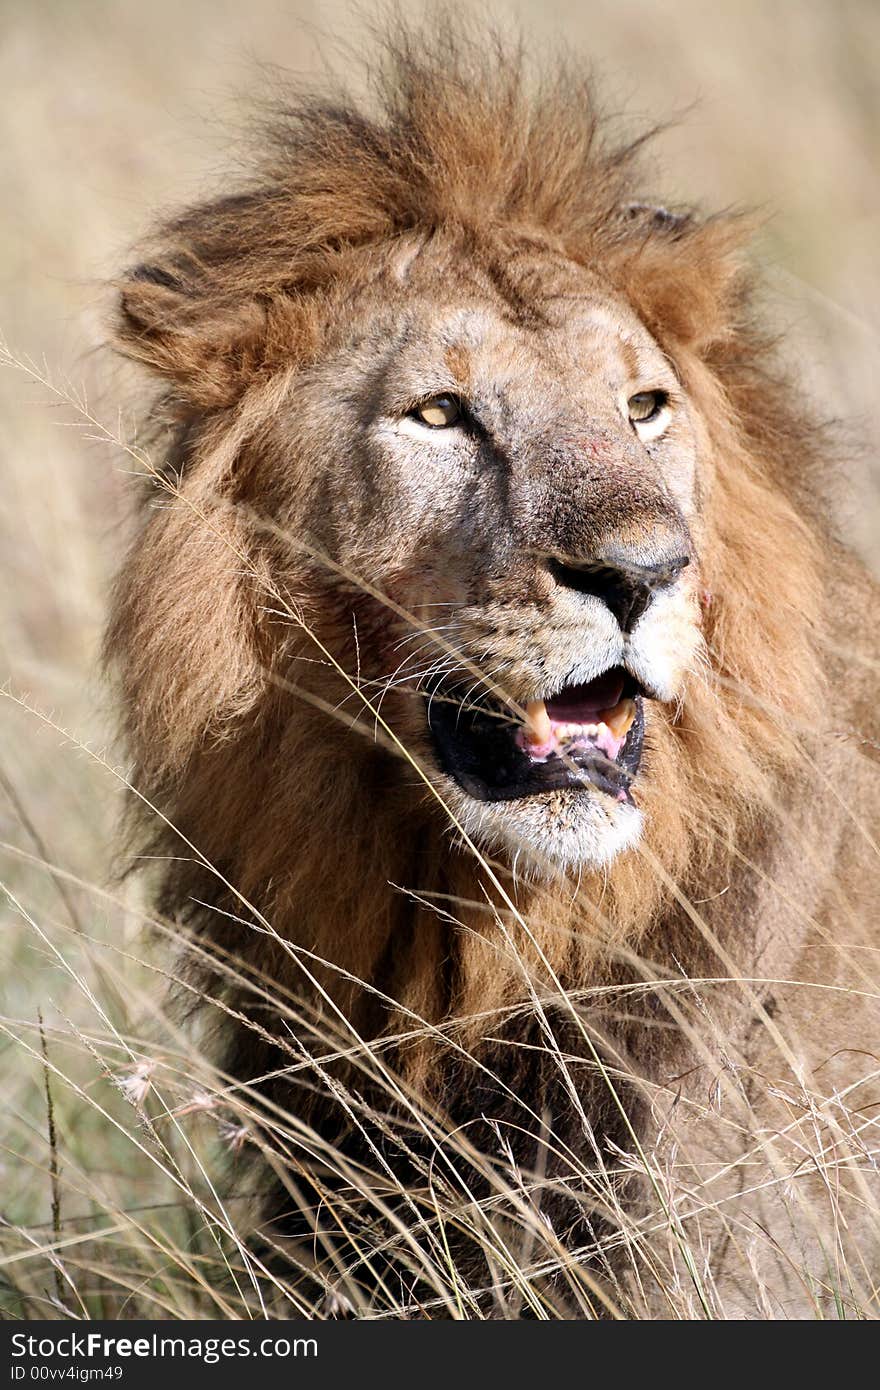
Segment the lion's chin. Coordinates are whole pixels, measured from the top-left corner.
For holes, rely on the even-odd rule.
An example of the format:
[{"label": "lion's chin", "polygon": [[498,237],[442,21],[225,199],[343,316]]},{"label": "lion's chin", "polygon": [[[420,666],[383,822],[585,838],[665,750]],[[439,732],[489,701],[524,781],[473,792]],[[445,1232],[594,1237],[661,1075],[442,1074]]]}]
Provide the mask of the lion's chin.
[{"label": "lion's chin", "polygon": [[591,788],[550,792],[519,801],[487,802],[473,799],[449,778],[444,778],[444,799],[462,832],[479,851],[508,862],[519,876],[531,879],[552,878],[561,873],[601,869],[640,840],[643,824],[642,812],[630,801],[618,802]]}]

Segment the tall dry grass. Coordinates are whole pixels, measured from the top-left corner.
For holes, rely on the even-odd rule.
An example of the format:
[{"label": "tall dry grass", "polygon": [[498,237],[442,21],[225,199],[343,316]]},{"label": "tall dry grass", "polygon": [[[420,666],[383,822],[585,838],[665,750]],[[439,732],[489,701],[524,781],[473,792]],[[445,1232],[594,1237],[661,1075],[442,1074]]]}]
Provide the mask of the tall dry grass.
[{"label": "tall dry grass", "polygon": [[[395,1172],[344,1173],[352,1201],[334,1214],[319,1262],[322,1289],[304,1292],[295,1266],[280,1262],[252,1234],[254,1176],[248,1157],[259,1150],[282,1174],[309,1135],[289,1116],[215,1071],[198,1036],[179,1027],[163,1005],[180,931],[152,916],[140,881],[118,886],[111,872],[122,805],[131,796],[94,660],[109,579],[124,529],[132,474],[150,467],[123,412],[129,385],[102,353],[103,285],[158,206],[186,200],[234,158],[224,131],[239,89],[261,80],[253,56],[309,74],[320,69],[320,33],[354,34],[343,5],[189,3],[185,5],[7,3],[0,50],[4,94],[1,326],[13,353],[0,378],[0,555],[4,573],[0,601],[0,876],[7,895],[0,925],[0,1308],[5,1316],[226,1317],[321,1315],[345,1305],[367,1313],[352,1270],[371,1263],[389,1238],[421,1289],[418,1307],[388,1283],[369,1315],[533,1316],[642,1316],[660,1297],[669,1317],[726,1317],[732,1310],[713,1286],[700,1214],[718,1207],[711,1183],[696,1191],[679,1168],[631,1145],[597,1168],[588,1121],[572,1169],[627,1251],[630,1278],[599,1283],[543,1223],[528,1176],[513,1164],[488,1203],[467,1197],[486,1164],[461,1138],[442,1144],[433,1116],[415,1106],[411,1122],[438,1141],[438,1160],[417,1190],[396,1188]],[[877,148],[880,9],[865,3],[624,2],[493,6],[496,15],[521,14],[540,42],[562,32],[605,70],[608,105],[656,120],[698,105],[660,144],[655,193],[676,200],[698,195],[715,204],[759,203],[776,209],[761,245],[793,356],[812,383],[823,413],[844,417],[861,447],[840,527],[872,565],[877,563],[878,506],[873,388],[877,373]],[[865,1272],[835,1257],[835,1203],[805,1212],[799,1192],[779,1178],[778,1201],[791,1204],[792,1222],[828,1233],[828,1287],[839,1316],[875,1316],[877,1294]],[[878,1156],[853,1099],[834,1112],[838,1149],[817,1156],[834,1178],[842,1150],[870,1168]],[[488,1291],[471,1287],[452,1257],[449,1232],[464,1222],[488,1251],[494,1276]],[[636,1168],[656,1194],[651,1231],[619,1208],[620,1177]],[[762,1250],[743,1237],[742,1258],[759,1316],[779,1315],[762,1277]],[[342,1025],[327,1032],[327,1053],[351,1043]],[[556,1293],[542,1293],[541,1273],[559,1271]],[[827,1313],[827,1289],[815,1288],[816,1315]],[[279,1005],[295,1020],[296,998]],[[250,976],[253,991],[272,984]]]}]

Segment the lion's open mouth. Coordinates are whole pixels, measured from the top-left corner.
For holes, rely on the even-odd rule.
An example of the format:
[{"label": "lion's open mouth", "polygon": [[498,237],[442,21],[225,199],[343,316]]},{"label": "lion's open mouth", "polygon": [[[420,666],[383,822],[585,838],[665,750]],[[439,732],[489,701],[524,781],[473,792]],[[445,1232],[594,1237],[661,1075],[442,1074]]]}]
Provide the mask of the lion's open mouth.
[{"label": "lion's open mouth", "polygon": [[525,719],[517,718],[510,709],[490,700],[476,701],[448,688],[436,689],[427,698],[428,721],[442,767],[470,796],[482,801],[513,800],[545,792],[593,786],[618,801],[631,801],[630,789],[640,764],[644,733],[643,693],[637,681],[621,667],[614,667],[588,683],[567,687],[545,700],[534,700],[525,707]]}]

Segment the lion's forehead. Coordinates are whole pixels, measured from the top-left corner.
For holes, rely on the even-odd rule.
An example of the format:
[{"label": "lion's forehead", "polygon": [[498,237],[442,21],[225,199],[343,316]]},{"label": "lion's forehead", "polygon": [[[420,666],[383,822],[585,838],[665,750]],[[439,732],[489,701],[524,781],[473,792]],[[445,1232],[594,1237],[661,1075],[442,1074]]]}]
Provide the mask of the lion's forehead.
[{"label": "lion's forehead", "polygon": [[396,360],[421,372],[446,371],[450,385],[466,391],[489,376],[512,387],[518,379],[532,393],[543,376],[551,390],[558,384],[585,386],[591,378],[622,383],[669,369],[666,358],[627,300],[598,272],[526,240],[520,247],[465,249],[453,242],[429,243],[417,250],[391,251],[384,273],[371,280],[362,303],[367,315],[354,330],[364,345],[371,373],[376,365],[377,353],[392,367]]},{"label": "lion's forehead", "polygon": [[502,392],[511,401],[583,399],[596,392],[603,396],[629,385],[634,389],[672,384],[669,361],[628,306],[586,290],[580,293],[560,294],[540,300],[541,316],[532,318],[507,311],[503,304],[475,293],[419,295],[377,314],[359,356],[348,359],[354,372],[363,363],[373,380],[377,363],[384,363],[390,377],[402,377],[414,392],[448,388],[466,394],[476,391]]},{"label": "lion's forehead", "polygon": [[474,308],[436,326],[432,331],[444,345],[444,362],[465,390],[481,374],[490,373],[497,378],[507,378],[512,386],[518,379],[533,392],[536,374],[546,374],[553,383],[568,388],[585,385],[591,377],[605,384],[629,382],[665,364],[661,353],[635,321],[613,305],[584,295],[555,301],[548,309],[545,322],[537,327],[525,327],[500,315],[490,308]]}]

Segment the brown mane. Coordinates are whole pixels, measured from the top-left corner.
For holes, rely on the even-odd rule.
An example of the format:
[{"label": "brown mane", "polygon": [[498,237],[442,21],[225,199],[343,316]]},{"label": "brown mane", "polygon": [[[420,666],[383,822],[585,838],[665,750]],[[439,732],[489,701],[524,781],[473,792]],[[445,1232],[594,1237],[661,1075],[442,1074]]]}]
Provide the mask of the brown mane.
[{"label": "brown mane", "polygon": [[[695,963],[703,951],[682,901],[718,894],[784,810],[797,756],[793,732],[818,724],[823,549],[810,500],[820,440],[751,318],[752,280],[739,249],[749,228],[742,218],[658,213],[644,206],[638,158],[644,141],[616,143],[600,120],[590,84],[562,64],[551,81],[533,82],[522,53],[439,27],[432,35],[392,32],[369,101],[305,98],[277,110],[250,176],[240,191],[190,210],[159,228],[142,265],[123,279],[116,343],[159,377],[169,498],[148,514],[119,580],[105,651],[118,675],[136,786],[176,829],[144,832],[153,852],[169,856],[161,872],[161,910],[189,926],[205,949],[272,978],[330,1025],[322,986],[368,1035],[480,1017],[460,1034],[472,1042],[528,997],[527,974],[544,996],[613,978],[615,950],[641,948],[666,969]],[[273,464],[272,414],[345,323],[347,296],[376,273],[378,254],[439,231],[454,234],[480,263],[502,265],[507,247],[530,241],[587,266],[628,299],[675,365],[699,410],[707,457],[702,544],[710,670],[690,687],[685,712],[671,712],[653,746],[645,848],[581,885],[513,886],[502,865],[494,885],[474,858],[453,848],[431,797],[380,800],[351,748],[357,737],[320,707],[338,696],[293,668],[310,639],[287,614],[327,623],[316,596],[314,562],[278,533],[270,518],[294,518],[315,474],[309,441],[294,441],[283,471]],[[226,985],[226,1001],[277,1032],[248,983]],[[415,1047],[397,1059],[415,1080],[427,1074]],[[256,909],[278,937],[240,926]],[[390,1011],[355,979],[400,1003]],[[293,963],[287,942],[314,954]]]}]

